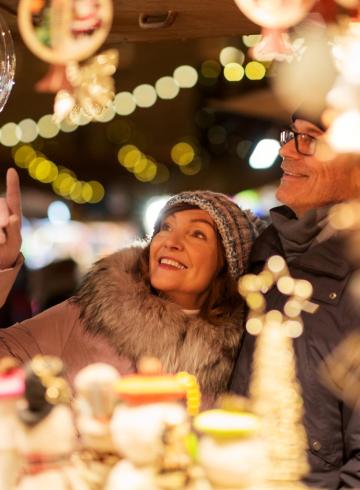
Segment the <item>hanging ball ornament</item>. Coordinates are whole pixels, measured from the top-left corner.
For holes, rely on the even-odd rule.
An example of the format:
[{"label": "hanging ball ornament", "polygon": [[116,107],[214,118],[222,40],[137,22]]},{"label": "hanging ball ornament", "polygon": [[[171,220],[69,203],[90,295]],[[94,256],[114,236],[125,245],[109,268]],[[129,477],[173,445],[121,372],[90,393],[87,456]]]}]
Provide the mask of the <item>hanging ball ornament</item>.
[{"label": "hanging ball ornament", "polygon": [[7,24],[0,14],[0,33],[1,31],[0,40],[0,112],[2,111],[8,99],[14,83],[16,60],[12,36]]},{"label": "hanging ball ornament", "polygon": [[235,2],[244,15],[256,24],[269,29],[286,29],[298,23],[304,18],[315,2],[315,0],[235,0]]}]

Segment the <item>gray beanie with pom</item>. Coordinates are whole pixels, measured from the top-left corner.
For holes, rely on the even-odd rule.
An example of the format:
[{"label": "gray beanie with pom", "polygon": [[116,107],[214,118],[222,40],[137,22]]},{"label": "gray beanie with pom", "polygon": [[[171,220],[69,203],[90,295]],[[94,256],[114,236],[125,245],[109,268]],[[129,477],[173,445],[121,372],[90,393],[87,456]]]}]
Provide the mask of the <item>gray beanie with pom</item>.
[{"label": "gray beanie with pom", "polygon": [[175,195],[169,199],[162,210],[155,226],[155,230],[158,228],[161,217],[175,207],[182,204],[188,204],[199,208],[209,213],[216,225],[224,246],[226,258],[230,274],[235,279],[237,279],[246,272],[250,252],[254,241],[261,231],[265,228],[265,224],[250,211],[242,209],[224,194],[208,191],[197,190],[199,191],[186,191]]}]

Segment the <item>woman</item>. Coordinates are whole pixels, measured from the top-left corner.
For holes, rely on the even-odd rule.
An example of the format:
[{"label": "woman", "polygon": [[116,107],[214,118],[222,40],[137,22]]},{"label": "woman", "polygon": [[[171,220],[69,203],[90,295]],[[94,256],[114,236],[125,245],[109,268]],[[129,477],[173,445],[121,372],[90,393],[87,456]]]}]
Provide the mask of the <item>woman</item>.
[{"label": "woman", "polygon": [[[204,394],[215,395],[226,390],[242,331],[244,308],[236,289],[236,280],[245,271],[251,246],[261,226],[260,221],[249,212],[244,212],[224,195],[207,191],[182,192],[169,200],[157,221],[152,239],[146,247],[135,246],[118,252],[98,261],[86,276],[77,294],[70,299],[30,319],[0,332],[0,356],[11,354],[23,362],[38,353],[59,356],[65,362],[70,379],[84,366],[93,362],[105,361],[117,367],[121,373],[134,372],[137,361],[143,356],[154,356],[160,359],[166,372],[187,371],[197,376]],[[2,283],[1,290],[6,291],[21,262],[17,258],[15,268],[3,272],[7,277]],[[11,209],[19,209],[17,197],[14,204],[10,201],[8,221],[13,220]],[[11,232],[5,230],[5,237],[15,242]],[[9,194],[17,196],[16,186]],[[4,255],[3,244],[0,248],[0,257]],[[0,202],[0,209],[6,207]]]}]

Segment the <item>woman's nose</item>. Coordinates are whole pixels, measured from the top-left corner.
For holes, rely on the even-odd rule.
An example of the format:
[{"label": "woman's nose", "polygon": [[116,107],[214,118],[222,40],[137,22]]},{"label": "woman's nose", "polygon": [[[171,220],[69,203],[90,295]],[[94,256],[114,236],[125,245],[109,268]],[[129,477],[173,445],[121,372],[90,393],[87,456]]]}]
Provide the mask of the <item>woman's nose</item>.
[{"label": "woman's nose", "polygon": [[165,246],[169,248],[176,249],[181,249],[183,245],[182,244],[182,239],[179,233],[173,231],[167,235],[165,242]]}]

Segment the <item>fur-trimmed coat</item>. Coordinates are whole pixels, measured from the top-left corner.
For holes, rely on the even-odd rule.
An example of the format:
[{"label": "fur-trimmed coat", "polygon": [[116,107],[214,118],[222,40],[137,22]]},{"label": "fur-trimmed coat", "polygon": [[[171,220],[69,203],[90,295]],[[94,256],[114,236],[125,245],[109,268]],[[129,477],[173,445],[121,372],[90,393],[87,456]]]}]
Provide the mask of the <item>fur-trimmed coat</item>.
[{"label": "fur-trimmed coat", "polygon": [[[204,394],[213,395],[226,391],[243,330],[243,307],[239,308],[219,326],[211,324],[197,315],[188,315],[177,305],[154,294],[147,283],[134,271],[142,248],[134,247],[118,252],[98,261],[86,276],[80,289],[74,297],[30,319],[6,329],[0,330],[0,356],[11,354],[23,362],[38,353],[56,355],[62,358],[68,368],[68,375],[71,380],[78,370],[92,362],[107,362],[117,367],[122,374],[134,372],[137,361],[144,355],[158,357],[161,361],[165,372],[186,371],[197,376]],[[9,286],[3,285],[4,291]]]}]

